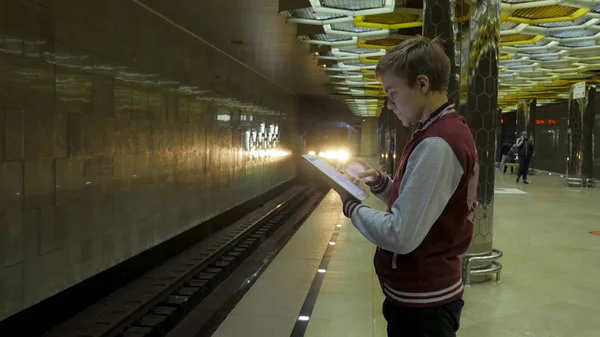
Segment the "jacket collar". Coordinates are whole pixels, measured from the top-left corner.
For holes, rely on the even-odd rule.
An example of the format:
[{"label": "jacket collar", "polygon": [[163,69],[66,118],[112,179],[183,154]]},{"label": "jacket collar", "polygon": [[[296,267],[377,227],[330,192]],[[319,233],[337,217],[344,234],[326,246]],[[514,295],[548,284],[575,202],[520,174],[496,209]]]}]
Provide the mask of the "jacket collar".
[{"label": "jacket collar", "polygon": [[432,113],[428,119],[419,123],[417,128],[414,132],[420,131],[425,129],[443,116],[451,112],[455,111],[455,100],[450,98],[447,102],[442,105]]}]

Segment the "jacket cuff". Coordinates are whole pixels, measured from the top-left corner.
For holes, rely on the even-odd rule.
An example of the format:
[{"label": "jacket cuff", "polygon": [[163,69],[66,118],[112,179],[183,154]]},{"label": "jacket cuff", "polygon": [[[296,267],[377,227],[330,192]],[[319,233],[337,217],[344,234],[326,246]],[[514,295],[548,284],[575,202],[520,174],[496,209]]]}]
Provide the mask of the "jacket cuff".
[{"label": "jacket cuff", "polygon": [[375,194],[379,194],[383,192],[386,188],[389,181],[387,176],[386,176],[379,171],[377,171],[378,175],[374,182],[366,182],[365,184],[370,188],[371,192]]},{"label": "jacket cuff", "polygon": [[362,207],[366,207],[368,206],[362,204],[358,201],[353,199],[348,199],[343,202],[343,214],[348,218],[352,218],[352,217],[357,210]]}]

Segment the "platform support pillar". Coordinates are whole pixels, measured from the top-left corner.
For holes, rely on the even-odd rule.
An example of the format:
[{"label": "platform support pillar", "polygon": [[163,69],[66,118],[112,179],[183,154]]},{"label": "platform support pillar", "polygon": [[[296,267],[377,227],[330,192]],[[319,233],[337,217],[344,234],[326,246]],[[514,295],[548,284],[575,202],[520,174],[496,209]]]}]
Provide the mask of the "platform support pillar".
[{"label": "platform support pillar", "polygon": [[521,99],[517,101],[516,122],[516,136],[518,139],[523,131],[527,131],[530,112],[530,101],[526,99]]},{"label": "platform support pillar", "polygon": [[[467,254],[469,256],[492,253],[493,245],[493,214],[496,142],[496,128],[500,127],[498,113],[498,85],[500,8],[501,0],[424,0],[424,13],[423,36],[430,38],[440,37],[444,42],[443,46],[451,61],[452,67],[449,86],[449,96],[457,100],[458,110],[466,119],[474,135],[480,162],[480,170],[478,190],[478,207],[475,215],[473,239]],[[471,284],[490,280],[490,274],[473,274],[470,278]],[[491,261],[486,259],[472,263],[473,269],[485,269],[491,266]]]},{"label": "platform support pillar", "polygon": [[565,186],[570,187],[595,187],[593,171],[594,165],[594,150],[595,108],[596,90],[595,86],[582,82],[573,84],[571,87],[568,109],[568,129],[567,136],[568,142],[566,164],[567,178],[565,182]]}]

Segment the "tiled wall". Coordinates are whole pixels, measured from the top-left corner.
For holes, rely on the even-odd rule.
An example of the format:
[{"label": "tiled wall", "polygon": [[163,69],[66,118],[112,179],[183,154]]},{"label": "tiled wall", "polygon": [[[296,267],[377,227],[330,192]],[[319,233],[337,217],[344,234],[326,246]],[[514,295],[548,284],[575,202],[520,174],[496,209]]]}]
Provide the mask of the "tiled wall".
[{"label": "tiled wall", "polygon": [[[0,0],[0,318],[10,315],[156,244],[295,176],[295,168],[291,159],[249,159],[242,149],[242,133],[262,122],[279,124],[283,147],[292,148],[295,138],[295,101],[273,85],[240,65],[224,57],[176,28],[125,0]],[[226,92],[246,101],[261,102],[279,113],[269,114],[228,105]]]}]

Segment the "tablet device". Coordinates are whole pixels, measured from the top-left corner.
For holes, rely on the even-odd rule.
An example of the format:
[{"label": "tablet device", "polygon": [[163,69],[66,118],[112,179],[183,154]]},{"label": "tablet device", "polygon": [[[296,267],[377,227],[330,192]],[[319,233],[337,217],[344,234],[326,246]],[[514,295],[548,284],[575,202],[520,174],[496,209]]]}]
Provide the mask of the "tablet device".
[{"label": "tablet device", "polygon": [[302,155],[311,165],[319,170],[327,179],[334,190],[338,191],[345,191],[348,195],[352,196],[361,202],[365,200],[369,197],[369,194],[356,185],[341,173],[339,172],[332,166],[324,160],[314,155]]}]

